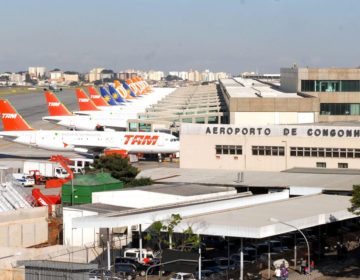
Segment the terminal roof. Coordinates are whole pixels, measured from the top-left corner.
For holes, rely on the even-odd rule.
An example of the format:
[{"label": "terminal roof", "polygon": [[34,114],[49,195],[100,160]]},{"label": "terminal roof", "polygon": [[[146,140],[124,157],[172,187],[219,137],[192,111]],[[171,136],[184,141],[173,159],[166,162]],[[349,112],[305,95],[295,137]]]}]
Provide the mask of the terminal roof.
[{"label": "terminal roof", "polygon": [[221,79],[221,82],[226,89],[227,93],[233,98],[305,98],[295,93],[287,93],[280,90],[278,88],[254,79],[240,78],[234,78],[232,79]]},{"label": "terminal roof", "polygon": [[354,185],[360,183],[360,174],[353,172],[350,174],[346,170],[342,172],[338,170],[336,174],[332,173],[323,174],[319,173],[315,173],[315,169],[294,170],[293,173],[290,169],[286,172],[243,171],[243,181],[238,183],[239,171],[231,170],[188,169],[176,168],[155,168],[153,169],[143,170],[137,177],[150,177],[154,180],[158,180],[159,182],[174,183],[204,184],[222,186],[220,185],[235,186],[264,187],[278,187],[287,188],[292,186],[303,187],[312,187],[336,191],[351,191]]}]

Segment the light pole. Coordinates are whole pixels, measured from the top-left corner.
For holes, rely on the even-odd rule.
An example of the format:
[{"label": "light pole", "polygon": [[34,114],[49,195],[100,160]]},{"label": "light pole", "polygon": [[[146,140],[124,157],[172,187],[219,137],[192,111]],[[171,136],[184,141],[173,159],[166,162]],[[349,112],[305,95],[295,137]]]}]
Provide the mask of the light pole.
[{"label": "light pole", "polygon": [[308,255],[308,272],[310,275],[310,248],[308,240],[303,232],[297,227],[293,225],[282,221],[275,218],[270,218],[270,221],[283,224],[285,225],[293,228],[300,232],[300,233],[304,238],[305,241],[307,245]]}]

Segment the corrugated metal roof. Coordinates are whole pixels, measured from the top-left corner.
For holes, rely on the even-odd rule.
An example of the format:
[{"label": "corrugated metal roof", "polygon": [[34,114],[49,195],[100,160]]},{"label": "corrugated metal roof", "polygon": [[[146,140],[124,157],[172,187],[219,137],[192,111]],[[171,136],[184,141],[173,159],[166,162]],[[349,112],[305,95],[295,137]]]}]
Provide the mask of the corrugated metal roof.
[{"label": "corrugated metal roof", "polygon": [[62,262],[58,261],[40,260],[25,260],[21,261],[18,261],[17,264],[19,266],[31,267],[36,268],[53,269],[71,271],[77,271],[81,270],[82,271],[86,271],[98,268],[98,264],[84,263]]}]

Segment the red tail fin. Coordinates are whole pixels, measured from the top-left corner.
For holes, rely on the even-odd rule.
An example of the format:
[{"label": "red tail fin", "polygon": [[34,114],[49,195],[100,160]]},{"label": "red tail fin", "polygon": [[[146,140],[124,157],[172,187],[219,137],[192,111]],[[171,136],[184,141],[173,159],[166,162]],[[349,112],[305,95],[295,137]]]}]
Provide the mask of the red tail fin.
[{"label": "red tail fin", "polygon": [[8,100],[0,100],[0,111],[3,124],[3,127],[5,131],[12,131],[16,130],[20,131],[29,130],[33,130],[33,129],[18,113],[13,107]]},{"label": "red tail fin", "polygon": [[77,90],[76,88],[76,93],[79,105],[80,112],[81,111],[97,111],[99,110],[92,100],[90,99],[82,89],[78,88]]},{"label": "red tail fin", "polygon": [[94,87],[90,86],[88,88],[90,96],[90,99],[94,102],[96,106],[109,106],[109,105],[105,100],[97,91]]},{"label": "red tail fin", "polygon": [[73,114],[59,101],[59,100],[55,94],[49,91],[46,91],[45,94],[46,99],[48,107],[49,115],[52,116],[69,116]]}]

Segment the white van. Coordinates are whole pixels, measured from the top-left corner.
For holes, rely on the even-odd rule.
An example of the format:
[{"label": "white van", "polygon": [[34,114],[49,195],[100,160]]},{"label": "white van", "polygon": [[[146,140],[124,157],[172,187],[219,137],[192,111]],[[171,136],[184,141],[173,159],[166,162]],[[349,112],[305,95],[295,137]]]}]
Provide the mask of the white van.
[{"label": "white van", "polygon": [[[138,260],[139,262],[140,258],[140,249],[138,248],[127,248],[129,249],[125,249],[124,253],[124,257],[132,258]],[[154,258],[154,254],[152,250],[142,249],[142,258],[147,258],[152,259]]]},{"label": "white van", "polygon": [[35,182],[34,177],[28,174],[22,173],[13,173],[12,175],[14,180],[19,184],[20,184],[25,187],[32,186],[36,183]]}]

